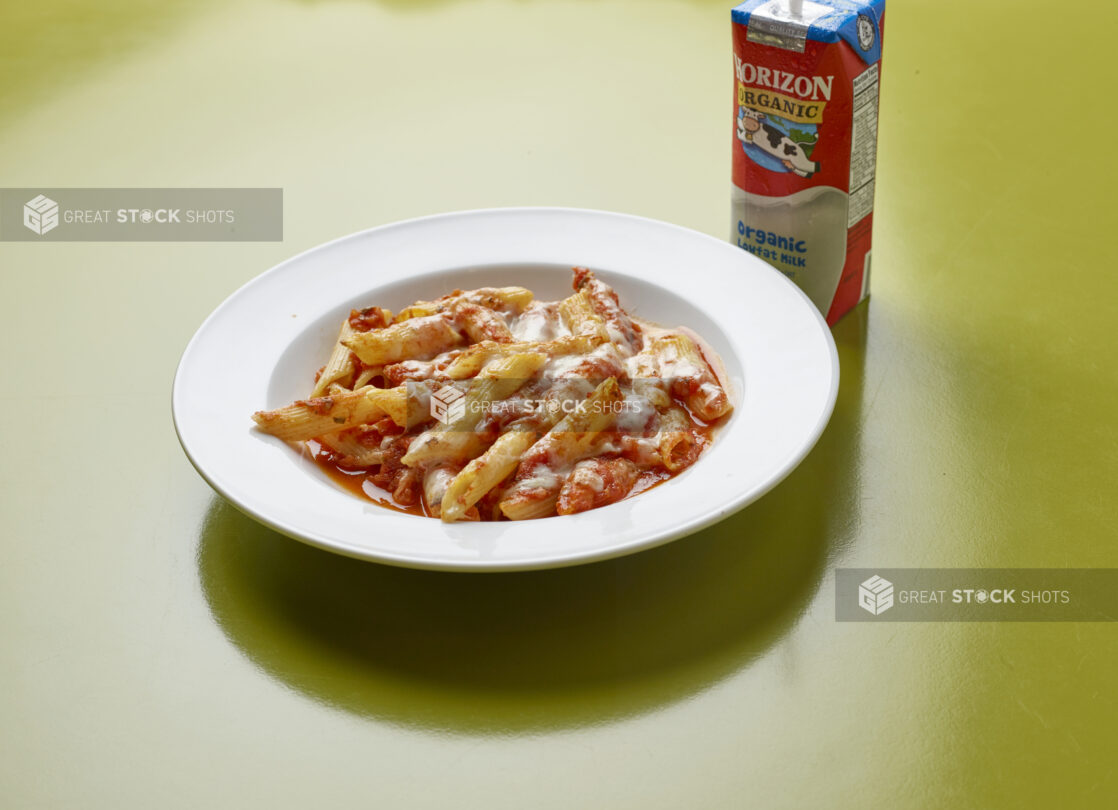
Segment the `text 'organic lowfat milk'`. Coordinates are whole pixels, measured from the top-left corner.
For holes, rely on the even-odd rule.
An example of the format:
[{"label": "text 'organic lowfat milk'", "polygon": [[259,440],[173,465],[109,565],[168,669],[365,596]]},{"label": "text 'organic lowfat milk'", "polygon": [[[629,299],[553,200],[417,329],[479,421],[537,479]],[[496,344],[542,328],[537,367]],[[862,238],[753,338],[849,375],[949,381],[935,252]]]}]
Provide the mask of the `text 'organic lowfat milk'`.
[{"label": "text 'organic lowfat milk'", "polygon": [[884,1],[862,2],[855,0],[748,0],[732,10],[735,83],[732,209],[734,242],[782,271],[803,289],[831,324],[868,294]]}]

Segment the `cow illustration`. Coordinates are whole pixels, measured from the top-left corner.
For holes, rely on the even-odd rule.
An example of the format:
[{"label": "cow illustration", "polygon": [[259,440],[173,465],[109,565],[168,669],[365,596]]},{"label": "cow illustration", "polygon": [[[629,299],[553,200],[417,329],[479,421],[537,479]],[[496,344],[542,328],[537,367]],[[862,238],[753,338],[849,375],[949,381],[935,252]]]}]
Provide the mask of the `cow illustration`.
[{"label": "cow illustration", "polygon": [[738,138],[746,142],[752,142],[754,133],[761,129],[761,121],[764,117],[764,115],[752,109],[743,107],[738,120]]},{"label": "cow illustration", "polygon": [[819,170],[819,163],[810,160],[804,151],[803,146],[793,141],[780,130],[765,121],[765,115],[750,108],[742,107],[739,115],[737,136],[742,142],[751,143],[780,161],[785,168],[801,177],[808,178]]}]

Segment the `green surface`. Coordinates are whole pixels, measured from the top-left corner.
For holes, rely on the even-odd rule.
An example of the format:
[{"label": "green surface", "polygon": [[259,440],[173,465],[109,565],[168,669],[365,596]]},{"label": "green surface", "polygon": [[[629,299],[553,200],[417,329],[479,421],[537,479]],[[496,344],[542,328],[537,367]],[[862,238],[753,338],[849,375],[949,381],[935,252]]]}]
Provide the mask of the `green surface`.
[{"label": "green surface", "polygon": [[731,82],[728,2],[127,2],[5,3],[0,11],[0,186],[283,186],[287,213],[284,244],[0,244],[3,563],[0,567],[0,803],[9,808],[387,807],[391,808],[1114,807],[1118,793],[1118,624],[835,624],[834,566],[1118,567],[1115,188],[1114,4],[1000,4],[891,1],[886,28],[872,300],[835,327],[844,377],[834,418],[816,450],[780,488],[725,523],[658,550],[583,568],[528,574],[463,576],[382,568],[316,551],[262,529],[214,496],[180,453],[169,415],[169,387],[181,349],[209,311],[239,285],[283,258],[353,230],[429,212],[500,205],[551,204],[615,209],[672,221],[723,237],[728,229]]}]

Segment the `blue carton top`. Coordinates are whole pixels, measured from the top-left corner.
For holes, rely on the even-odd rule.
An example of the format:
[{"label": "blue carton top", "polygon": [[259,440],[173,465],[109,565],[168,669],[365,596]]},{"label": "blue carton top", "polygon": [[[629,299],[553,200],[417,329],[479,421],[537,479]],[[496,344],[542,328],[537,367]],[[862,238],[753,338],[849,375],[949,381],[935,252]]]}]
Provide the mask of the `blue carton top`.
[{"label": "blue carton top", "polygon": [[[885,0],[804,0],[805,12],[813,6],[825,6],[834,10],[830,13],[825,13],[812,20],[807,27],[806,38],[813,41],[833,43],[844,39],[867,64],[872,64],[881,59],[881,30],[880,21],[885,5]],[[762,6],[774,6],[774,0],[747,0],[731,10],[733,23],[748,25],[752,13]],[[872,25],[872,33],[867,27]]]}]

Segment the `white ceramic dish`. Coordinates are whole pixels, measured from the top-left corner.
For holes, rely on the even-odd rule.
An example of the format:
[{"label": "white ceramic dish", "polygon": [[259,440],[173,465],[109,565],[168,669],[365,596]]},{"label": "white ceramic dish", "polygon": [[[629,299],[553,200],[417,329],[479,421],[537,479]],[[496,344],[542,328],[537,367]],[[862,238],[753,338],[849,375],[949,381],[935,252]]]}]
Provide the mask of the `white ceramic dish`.
[{"label": "white ceramic dish", "polygon": [[[805,294],[768,265],[726,242],[667,223],[618,214],[572,209],[525,208],[461,212],[408,221],[369,230],[314,248],[264,273],[233,294],[203,323],[182,356],[173,387],[173,413],[178,436],[191,462],[210,485],[246,513],[283,534],[338,553],[389,564],[430,569],[486,571],[534,569],[571,565],[623,555],[676,539],[722,519],[760,497],[785,477],[813,447],[832,413],[838,386],[838,358],[830,332]],[[452,524],[391,511],[344,492],[313,463],[282,442],[254,431],[249,415],[305,396],[335,337],[338,325],[351,308],[376,304],[396,310],[415,300],[434,298],[456,288],[521,284],[547,300],[569,295],[573,265],[589,266],[616,289],[623,305],[636,316],[659,324],[691,326],[721,355],[731,382],[735,412],[694,466],[652,490],[610,506],[575,515],[522,522]]]}]

